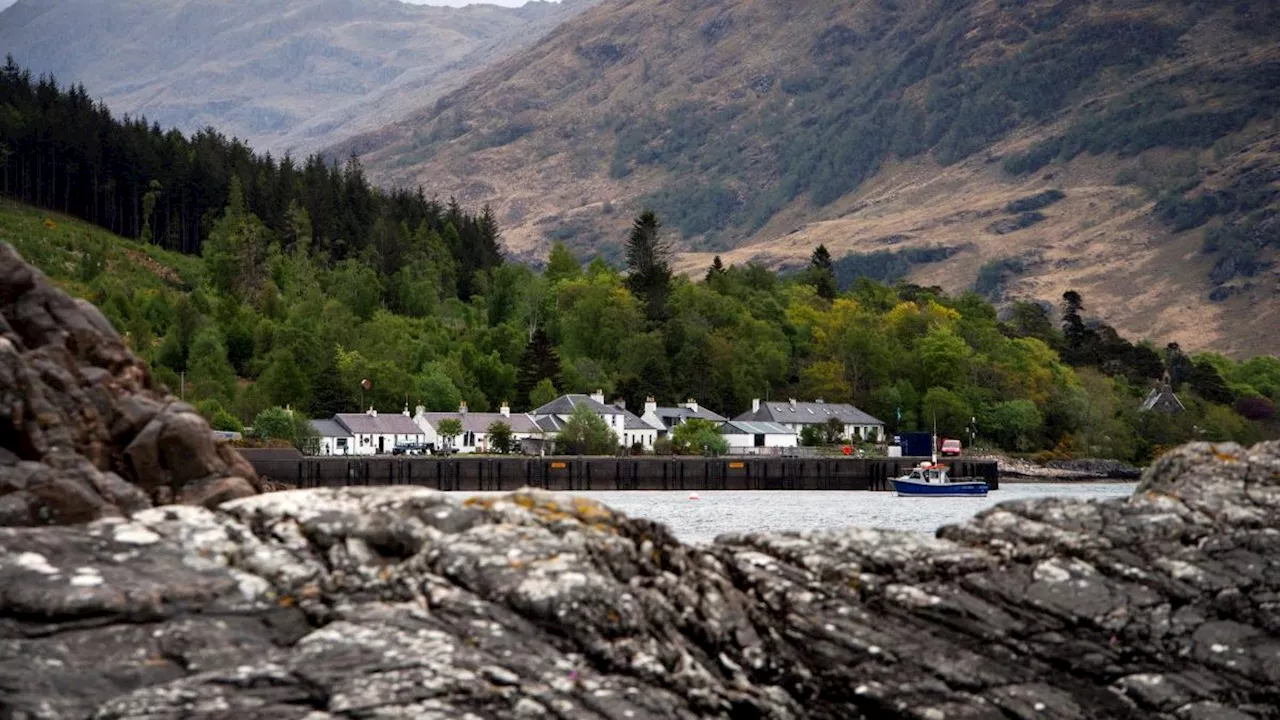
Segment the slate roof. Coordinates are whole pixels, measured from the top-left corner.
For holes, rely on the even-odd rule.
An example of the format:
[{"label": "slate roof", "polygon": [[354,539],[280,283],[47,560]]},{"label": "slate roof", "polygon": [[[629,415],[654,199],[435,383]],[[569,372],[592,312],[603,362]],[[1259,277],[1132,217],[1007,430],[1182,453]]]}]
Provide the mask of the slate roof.
[{"label": "slate roof", "polygon": [[547,415],[549,416],[538,418],[536,421],[537,425],[545,432],[550,433],[557,433],[564,427],[564,422],[554,415]]},{"label": "slate roof", "polygon": [[795,434],[793,430],[777,423],[753,421],[735,421],[726,422],[720,429],[721,434],[742,434],[755,435],[760,434],[791,435]]},{"label": "slate roof", "polygon": [[727,419],[704,407],[699,406],[697,412],[687,407],[657,407],[654,413],[657,417],[664,419],[685,420],[692,418],[697,418],[719,423],[724,423]]},{"label": "slate roof", "polygon": [[560,415],[567,416],[572,415],[575,407],[584,404],[598,415],[612,415],[623,414],[625,411],[615,406],[598,402],[588,395],[582,394],[567,394],[532,411],[533,415],[541,416],[546,415]]},{"label": "slate roof", "polygon": [[340,438],[342,437],[349,438],[353,436],[344,428],[339,423],[332,419],[313,419],[309,421],[319,437],[325,437]]},{"label": "slate roof", "polygon": [[414,435],[423,435],[422,431],[412,419],[401,414],[393,414],[373,416],[364,413],[337,414],[333,418],[352,434]]},{"label": "slate roof", "polygon": [[1185,411],[1185,407],[1178,397],[1169,388],[1153,388],[1144,400],[1139,409],[1143,411],[1178,412]]},{"label": "slate roof", "polygon": [[796,402],[794,406],[789,402],[768,401],[760,403],[759,411],[748,411],[734,418],[735,421],[754,421],[801,424],[822,424],[833,418],[837,418],[846,425],[883,425],[883,422],[849,404],[817,402]]},{"label": "slate roof", "polygon": [[445,419],[457,419],[461,421],[464,432],[487,433],[489,426],[496,422],[503,422],[510,426],[513,432],[523,434],[538,433],[542,431],[533,418],[525,414],[512,414],[508,417],[498,413],[489,413],[469,412],[465,414],[441,412],[429,412],[422,415],[434,429],[439,421]]},{"label": "slate roof", "polygon": [[656,431],[660,429],[665,430],[665,428],[658,428],[634,414],[624,409],[619,409],[624,416],[624,429],[629,430],[639,430]]}]

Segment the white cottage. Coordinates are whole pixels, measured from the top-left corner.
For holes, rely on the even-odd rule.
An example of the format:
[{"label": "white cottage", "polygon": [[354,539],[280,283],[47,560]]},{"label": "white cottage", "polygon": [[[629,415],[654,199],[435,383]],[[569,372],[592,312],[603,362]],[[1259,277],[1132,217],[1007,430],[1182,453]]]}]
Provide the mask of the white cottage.
[{"label": "white cottage", "polygon": [[659,436],[665,436],[677,426],[691,419],[702,419],[713,423],[718,426],[726,422],[726,418],[700,405],[697,401],[691,398],[676,407],[659,407],[653,397],[649,397],[646,401],[644,413],[641,417],[646,423],[656,428]]},{"label": "white cottage", "polygon": [[749,421],[728,421],[721,426],[720,432],[728,444],[730,454],[746,454],[769,453],[775,448],[793,448],[798,446],[798,435],[792,429],[777,423]]},{"label": "white cottage", "polygon": [[319,454],[323,456],[339,456],[353,454],[354,447],[352,434],[340,425],[337,421],[330,419],[314,419],[309,421],[319,438]]},{"label": "white cottage", "polygon": [[813,402],[802,402],[792,399],[785,402],[772,401],[762,402],[758,399],[752,401],[752,410],[735,417],[733,421],[762,422],[776,423],[789,427],[797,436],[805,426],[822,426],[835,419],[842,424],[845,438],[878,442],[884,441],[884,423],[852,405],[840,403],[827,403],[820,399]]},{"label": "white cottage", "polygon": [[531,414],[540,427],[552,437],[560,431],[578,406],[585,406],[604,420],[617,437],[620,445],[627,448],[637,445],[651,451],[658,436],[658,428],[626,410],[623,406],[605,403],[603,391],[599,390],[591,395],[573,394],[565,395],[535,410]]},{"label": "white cottage", "polygon": [[423,431],[427,443],[439,449],[446,445],[445,439],[439,434],[438,427],[439,422],[446,419],[456,419],[462,424],[462,434],[449,440],[449,445],[456,453],[485,453],[493,450],[487,431],[495,422],[502,422],[511,427],[514,444],[519,449],[533,443],[535,447],[544,440],[545,434],[533,417],[527,414],[512,414],[508,404],[504,402],[498,413],[477,413],[469,411],[464,400],[457,413],[437,412],[427,412],[423,406],[417,406],[413,421]]},{"label": "white cottage", "polygon": [[375,409],[371,408],[365,413],[343,414],[335,415],[334,420],[353,437],[351,455],[372,455],[389,454],[396,445],[402,443],[426,443],[426,436],[409,415],[407,406],[402,414],[379,415]]}]

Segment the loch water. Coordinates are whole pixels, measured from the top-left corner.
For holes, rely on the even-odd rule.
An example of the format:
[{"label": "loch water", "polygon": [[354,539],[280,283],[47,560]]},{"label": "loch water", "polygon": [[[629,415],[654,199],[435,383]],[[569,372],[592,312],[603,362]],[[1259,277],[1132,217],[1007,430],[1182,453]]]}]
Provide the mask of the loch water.
[{"label": "loch water", "polygon": [[1089,500],[1102,500],[1132,495],[1135,483],[1005,483],[984,498],[901,498],[889,492],[831,491],[703,491],[695,501],[686,492],[632,491],[580,491],[573,494],[593,498],[629,515],[657,520],[669,526],[680,540],[687,542],[707,542],[724,533],[835,530],[851,526],[885,528],[932,534],[941,526],[965,521],[979,511],[1004,501],[1053,496]]}]

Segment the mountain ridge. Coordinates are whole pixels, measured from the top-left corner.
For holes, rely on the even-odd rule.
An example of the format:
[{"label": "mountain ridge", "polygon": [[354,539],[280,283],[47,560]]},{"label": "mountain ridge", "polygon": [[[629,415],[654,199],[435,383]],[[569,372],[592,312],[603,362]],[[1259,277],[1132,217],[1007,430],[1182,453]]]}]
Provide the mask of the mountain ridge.
[{"label": "mountain ridge", "polygon": [[259,150],[307,154],[353,134],[396,120],[400,113],[458,86],[476,69],[525,45],[595,0],[568,0],[562,3],[533,2],[518,8],[483,5],[455,8],[408,4],[393,0],[256,0],[240,3],[194,0],[159,4],[146,0],[126,0],[111,4],[56,0],[20,0],[0,14],[0,44],[25,67],[92,88],[117,114],[144,115],[153,122],[191,132],[210,126],[243,139]]},{"label": "mountain ridge", "polygon": [[[565,241],[582,256],[602,252],[616,261],[626,225],[616,215],[654,206],[683,240],[682,271],[701,272],[717,252],[738,263],[754,258],[775,267],[803,262],[820,241],[836,254],[866,255],[886,248],[880,238],[905,235],[904,248],[964,247],[952,260],[914,266],[908,277],[956,291],[972,288],[987,264],[1017,266],[1002,292],[1056,303],[1067,283],[1110,303],[1105,318],[1130,334],[1235,352],[1276,352],[1280,342],[1259,331],[1278,320],[1280,279],[1272,260],[1280,240],[1271,236],[1279,180],[1264,173],[1224,202],[1203,199],[1219,185],[1235,188],[1251,164],[1276,165],[1280,97],[1267,83],[1280,71],[1274,7],[1260,2],[1213,8],[1190,2],[856,2],[782,6],[748,0],[716,4],[633,0],[600,5],[570,21],[532,47],[479,73],[463,88],[393,125],[353,139],[334,150],[359,153],[374,178],[386,184],[422,185],[469,203],[493,202],[512,255],[537,262],[553,241]],[[997,232],[1005,203],[1051,187],[1067,194],[1065,204],[1020,219],[1028,225]],[[894,186],[900,167],[936,179],[912,185],[915,203],[895,206],[872,188]],[[1125,268],[1152,265],[1135,305],[1180,308],[1175,319],[1128,307]],[[1107,255],[1116,280],[1070,263],[1090,247]],[[1222,227],[1232,247],[1199,252],[1203,231]],[[953,206],[945,222],[924,212],[938,204]],[[1186,260],[1203,272],[1192,276],[1175,268]]]}]

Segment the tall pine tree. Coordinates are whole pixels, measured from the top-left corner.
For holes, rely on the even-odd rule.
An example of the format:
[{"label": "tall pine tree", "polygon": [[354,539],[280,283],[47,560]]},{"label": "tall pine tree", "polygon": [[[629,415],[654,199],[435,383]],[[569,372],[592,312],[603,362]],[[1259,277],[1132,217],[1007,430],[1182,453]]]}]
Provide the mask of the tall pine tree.
[{"label": "tall pine tree", "polygon": [[517,401],[527,408],[530,407],[530,394],[541,380],[548,380],[556,387],[561,387],[561,368],[558,354],[550,338],[542,328],[537,328],[521,355],[518,366],[517,387]]},{"label": "tall pine tree", "polygon": [[645,210],[635,220],[626,246],[626,256],[629,273],[627,280],[628,287],[634,295],[644,303],[648,319],[656,324],[665,318],[667,299],[669,295],[672,278],[670,266],[671,244],[660,235],[661,225],[653,210]]},{"label": "tall pine tree", "polygon": [[833,300],[839,292],[837,286],[831,254],[821,243],[812,253],[809,270],[810,280],[819,296],[827,300]]}]

